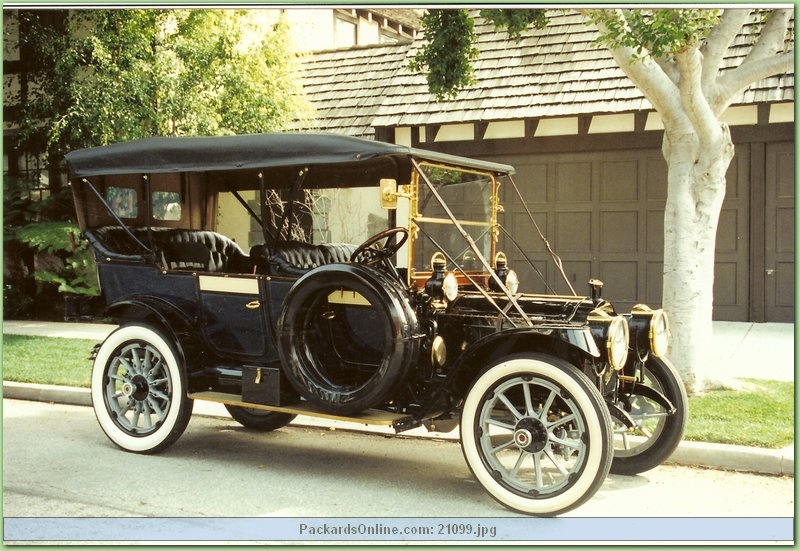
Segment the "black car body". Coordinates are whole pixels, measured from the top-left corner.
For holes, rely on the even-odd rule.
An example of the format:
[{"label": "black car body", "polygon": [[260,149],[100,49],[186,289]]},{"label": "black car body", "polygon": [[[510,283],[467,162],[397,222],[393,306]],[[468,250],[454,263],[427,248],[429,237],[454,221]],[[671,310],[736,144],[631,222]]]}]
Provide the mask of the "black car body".
[{"label": "black car body", "polygon": [[[669,332],[665,313],[642,306],[622,315],[601,297],[602,282],[591,281],[589,296],[521,294],[515,270],[500,247],[516,243],[501,225],[500,185],[514,185],[513,167],[332,134],[282,134],[147,139],[77,151],[66,156],[79,224],[95,255],[104,317],[121,325],[95,350],[92,381],[93,405],[102,428],[114,443],[131,452],[152,453],[170,446],[186,428],[195,398],[223,403],[238,422],[255,430],[274,430],[301,414],[391,426],[398,432],[421,426],[448,432],[460,424],[463,453],[473,473],[494,498],[512,509],[536,515],[552,515],[572,509],[592,497],[610,470],[631,474],[652,468],[667,458],[681,440],[686,417],[686,396],[677,374],[664,356]],[[258,228],[256,244],[246,250],[216,229],[222,195]],[[361,220],[344,210],[342,225],[377,227],[377,233],[360,244],[330,242],[336,205],[354,209],[364,201],[384,209]]]}]

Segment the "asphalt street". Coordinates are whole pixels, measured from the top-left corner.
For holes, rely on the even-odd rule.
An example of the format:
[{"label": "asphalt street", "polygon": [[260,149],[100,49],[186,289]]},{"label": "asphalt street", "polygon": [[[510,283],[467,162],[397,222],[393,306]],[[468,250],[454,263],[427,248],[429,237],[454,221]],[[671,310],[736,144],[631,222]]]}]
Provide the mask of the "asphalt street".
[{"label": "asphalt street", "polygon": [[[492,500],[470,474],[457,442],[388,436],[322,428],[289,426],[269,434],[246,431],[231,419],[195,416],[178,442],[159,455],[138,455],[120,451],[103,435],[89,407],[5,399],[3,403],[4,443],[3,472],[5,517],[478,517],[519,517]],[[664,465],[634,477],[610,475],[598,493],[587,503],[564,517],[792,517],[794,513],[794,478]]]},{"label": "asphalt street", "polygon": [[[794,381],[794,325],[777,323],[756,324],[752,323],[715,322],[713,347],[721,358],[716,367],[724,370],[728,377],[750,377],[790,381]],[[779,450],[683,441],[668,461],[683,465],[694,465],[781,475],[794,473],[794,445]],[[4,321],[3,333],[13,334],[103,340],[114,327],[109,325],[78,323],[61,323],[30,321]],[[49,401],[70,404],[91,405],[88,389],[19,383],[3,381],[4,397],[16,399]],[[195,415],[229,416],[220,404],[198,401],[195,405]],[[364,426],[323,420],[322,425],[353,430]],[[416,429],[403,434],[422,437],[439,436],[423,429]],[[294,424],[314,425],[321,424],[318,419],[300,416]],[[444,438],[457,438],[457,430],[440,436]],[[380,427],[371,427],[370,431],[380,431]]]},{"label": "asphalt street", "polygon": [[[178,442],[160,455],[144,456],[122,452],[104,437],[87,402],[87,390],[4,382],[3,418],[4,462],[4,542],[12,534],[47,533],[53,541],[44,541],[41,534],[35,543],[66,543],[63,522],[85,520],[93,524],[69,526],[74,541],[140,543],[158,532],[167,543],[188,522],[190,533],[224,534],[233,543],[246,541],[254,526],[220,525],[226,519],[274,521],[289,542],[327,541],[325,534],[305,540],[295,528],[310,519],[325,523],[334,518],[406,522],[445,519],[438,529],[472,527],[497,529],[499,523],[527,520],[495,503],[471,476],[454,435],[398,436],[357,430],[347,424],[320,423],[310,417],[267,435],[249,432],[234,422],[218,404],[198,401],[188,429]],[[541,542],[549,538],[559,542],[609,541],[616,534],[628,536],[623,541],[656,541],[650,536],[658,531],[667,542],[714,539],[719,534],[721,541],[793,541],[794,509],[793,448],[777,451],[683,442],[668,463],[634,477],[610,475],[592,500],[561,518],[601,523],[587,526],[536,525],[546,529],[522,540]],[[735,375],[793,380],[793,330],[780,324],[753,325],[731,324],[718,331],[740,368]],[[87,325],[65,324],[32,327],[26,322],[4,328],[4,332],[49,332],[67,326],[66,336],[86,336]],[[112,525],[124,520],[163,521],[163,525]],[[694,521],[694,533],[683,525],[663,524],[667,520]],[[255,525],[261,542],[275,526]],[[718,468],[755,470],[780,476],[727,471]],[[763,362],[766,351],[775,356],[775,362]],[[102,325],[96,338],[101,339],[108,328]],[[750,366],[770,366],[768,371],[753,370]],[[710,465],[717,470],[684,465]]]}]

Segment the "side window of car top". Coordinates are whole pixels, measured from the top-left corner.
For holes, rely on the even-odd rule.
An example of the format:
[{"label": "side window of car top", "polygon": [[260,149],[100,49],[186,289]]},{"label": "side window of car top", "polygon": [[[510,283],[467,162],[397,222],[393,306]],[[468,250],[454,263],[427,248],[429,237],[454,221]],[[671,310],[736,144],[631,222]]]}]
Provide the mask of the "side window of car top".
[{"label": "side window of car top", "polygon": [[157,220],[181,220],[181,198],[179,193],[175,192],[157,191],[152,193],[153,218]]},{"label": "side window of car top", "polygon": [[114,187],[113,186],[106,189],[106,200],[116,215],[121,218],[133,219],[137,217],[138,213],[137,195],[136,190],[130,188]]}]

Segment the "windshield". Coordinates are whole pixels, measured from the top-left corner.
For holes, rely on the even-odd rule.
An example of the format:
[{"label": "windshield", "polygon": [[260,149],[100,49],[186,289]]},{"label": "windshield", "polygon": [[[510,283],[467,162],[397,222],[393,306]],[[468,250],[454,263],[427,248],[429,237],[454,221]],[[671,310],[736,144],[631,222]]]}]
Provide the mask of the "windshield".
[{"label": "windshield", "polygon": [[465,271],[482,270],[482,265],[465,239],[454,225],[448,211],[469,235],[484,258],[491,261],[494,250],[494,229],[496,225],[496,210],[497,182],[490,174],[423,163],[419,166],[424,176],[419,177],[416,201],[412,201],[411,217],[419,231],[415,240],[412,255],[412,265],[415,272],[430,271],[430,259],[434,252],[441,250],[448,259],[448,269],[454,268],[453,261],[457,262]]}]

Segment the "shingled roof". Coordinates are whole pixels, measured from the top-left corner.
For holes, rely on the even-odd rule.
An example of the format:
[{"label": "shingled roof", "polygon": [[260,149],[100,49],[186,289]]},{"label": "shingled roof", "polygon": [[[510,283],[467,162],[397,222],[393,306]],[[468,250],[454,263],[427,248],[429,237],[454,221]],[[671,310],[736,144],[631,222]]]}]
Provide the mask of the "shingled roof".
[{"label": "shingled roof", "polygon": [[[460,93],[455,100],[439,102],[430,94],[424,77],[408,70],[408,61],[421,45],[420,41],[381,46],[322,52],[312,55],[304,65],[304,89],[317,109],[319,128],[359,136],[373,136],[375,127],[417,126],[439,124],[511,120],[653,110],[651,105],[618,67],[608,51],[595,45],[596,32],[584,23],[583,17],[576,12],[560,11],[552,13],[550,23],[545,29],[525,31],[519,41],[510,40],[504,30],[498,31],[489,23],[476,16],[475,27],[479,60],[474,64],[476,83]],[[794,99],[794,77],[793,73],[767,78],[748,89],[735,104],[790,101]],[[740,63],[748,49],[748,36],[741,36],[731,49],[724,65],[734,66]]]},{"label": "shingled roof", "polygon": [[316,109],[318,129],[360,137],[374,137],[373,122],[376,118],[397,74],[406,64],[410,41],[395,44],[318,52],[312,55],[304,62],[302,82],[305,93]]}]

